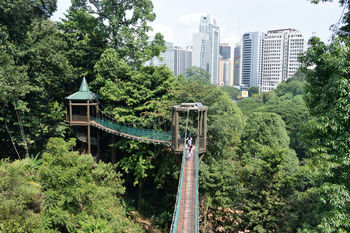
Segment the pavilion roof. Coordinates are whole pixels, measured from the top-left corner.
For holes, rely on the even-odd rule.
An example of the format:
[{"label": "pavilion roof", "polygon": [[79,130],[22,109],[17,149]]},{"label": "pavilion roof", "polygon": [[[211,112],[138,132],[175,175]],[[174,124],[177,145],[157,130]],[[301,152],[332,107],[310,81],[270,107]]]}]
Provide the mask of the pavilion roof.
[{"label": "pavilion roof", "polygon": [[100,99],[100,97],[99,95],[95,93],[90,91],[88,85],[87,81],[86,81],[85,77],[84,77],[80,86],[80,87],[79,91],[66,97],[66,99],[71,100],[83,100],[96,99]]}]

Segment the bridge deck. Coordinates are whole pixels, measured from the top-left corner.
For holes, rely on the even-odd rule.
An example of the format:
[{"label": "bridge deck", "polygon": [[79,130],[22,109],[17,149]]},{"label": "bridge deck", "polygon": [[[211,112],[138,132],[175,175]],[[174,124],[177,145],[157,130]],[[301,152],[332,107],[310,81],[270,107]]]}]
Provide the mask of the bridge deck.
[{"label": "bridge deck", "polygon": [[188,154],[186,151],[186,160],[185,164],[184,173],[183,187],[181,195],[183,197],[181,200],[180,205],[179,218],[177,228],[177,233],[190,233],[195,232],[195,221],[196,223],[195,214],[195,164],[194,153],[195,149],[193,149],[193,153],[192,160],[188,159]]}]

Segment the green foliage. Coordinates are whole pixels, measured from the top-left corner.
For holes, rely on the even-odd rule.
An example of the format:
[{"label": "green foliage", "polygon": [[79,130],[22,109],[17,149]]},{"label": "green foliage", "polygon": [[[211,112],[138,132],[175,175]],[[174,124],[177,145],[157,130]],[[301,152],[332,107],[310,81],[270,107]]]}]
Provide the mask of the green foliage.
[{"label": "green foliage", "polygon": [[[65,56],[66,45],[61,38],[61,34],[56,26],[49,21],[44,20],[42,21],[33,21],[32,30],[26,34],[25,40],[23,40],[21,45],[22,51],[13,50],[12,52],[5,49],[2,58],[4,65],[0,68],[0,72],[4,75],[0,85],[8,90],[0,93],[0,97],[4,100],[5,107],[1,109],[1,115],[0,122],[6,120],[15,143],[23,149],[24,141],[19,126],[21,123],[23,125],[25,138],[29,145],[29,149],[30,153],[35,153],[46,144],[48,138],[52,136],[63,136],[67,129],[67,125],[63,122],[65,111],[63,103],[64,97],[73,92],[71,88],[75,80],[72,74],[72,69]],[[5,130],[1,127],[0,132],[3,140],[2,145],[6,148],[9,144],[9,136]],[[8,54],[16,52],[14,56]]]},{"label": "green foliage", "polygon": [[32,22],[36,19],[45,19],[49,18],[56,9],[57,5],[57,0],[35,0],[31,1],[21,0],[15,1],[1,1],[0,6],[0,26],[2,26],[1,30],[5,30],[9,35],[9,39],[16,44],[21,44],[22,40],[26,37],[26,33],[32,29]]},{"label": "green foliage", "polygon": [[308,192],[314,195],[317,201],[313,207],[308,211],[315,217],[309,222],[309,218],[303,219],[303,226],[300,231],[343,232],[350,231],[350,227],[347,220],[349,217],[349,198],[350,194],[349,185],[349,163],[348,154],[350,153],[349,134],[350,136],[348,119],[350,115],[349,107],[349,92],[348,71],[350,66],[350,62],[349,52],[350,44],[348,39],[338,39],[332,44],[327,46],[317,38],[313,38],[310,42],[310,48],[302,59],[306,67],[313,65],[314,69],[310,70],[307,76],[306,92],[305,99],[307,105],[313,118],[310,122],[310,128],[308,132],[312,146],[310,150],[312,157],[310,161],[311,166],[309,172],[317,173],[315,187],[312,188],[315,192]]},{"label": "green foliage", "polygon": [[27,159],[23,160],[20,160],[10,163],[7,159],[0,162],[0,208],[0,231],[3,232],[24,233],[36,231],[39,232],[45,230],[39,225],[42,221],[42,217],[40,213],[43,207],[43,196],[41,190],[41,186],[37,181],[37,176],[31,168],[31,159]]},{"label": "green foliage", "polygon": [[[62,30],[63,34],[62,36],[64,41],[66,42],[69,49],[67,51],[66,56],[74,68],[75,75],[79,77],[85,76],[88,81],[92,81],[94,77],[93,70],[94,66],[107,46],[107,39],[98,27],[98,19],[82,9],[70,7],[65,19],[58,23],[59,28]],[[76,82],[76,86],[80,85]]]},{"label": "green foliage", "polygon": [[228,86],[224,86],[220,87],[222,91],[226,92],[230,97],[233,100],[237,100],[237,98],[241,93],[242,92],[238,89]]},{"label": "green foliage", "polygon": [[108,49],[102,54],[101,58],[95,67],[97,78],[94,84],[99,87],[99,92],[102,98],[108,107],[107,111],[111,112],[119,122],[124,123],[124,122],[146,126],[159,127],[169,115],[171,105],[169,104],[173,97],[170,91],[173,80],[170,70],[165,67],[141,67],[140,70],[135,70],[118,57],[116,51],[112,49]]},{"label": "green foliage", "polygon": [[257,151],[254,157],[247,157],[242,162],[242,167],[239,174],[242,189],[240,194],[241,210],[243,211],[242,218],[242,222],[239,226],[241,230],[249,229],[255,232],[271,232],[275,231],[282,232],[289,232],[288,223],[293,216],[291,210],[294,203],[290,200],[295,191],[294,185],[295,175],[298,169],[298,160],[294,152],[286,148],[274,147],[269,147],[261,145]]},{"label": "green foliage", "polygon": [[250,98],[252,96],[259,93],[259,88],[254,86],[251,86],[253,87],[248,88],[248,94]]},{"label": "green foliage", "polygon": [[60,138],[51,138],[42,157],[42,164],[38,165],[36,161],[31,159],[19,160],[11,163],[6,160],[0,162],[0,191],[0,231],[6,232],[142,232],[141,228],[129,220],[124,209],[121,204],[121,196],[125,193],[125,189],[122,185],[121,175],[115,172],[112,164],[96,163],[90,155],[80,155],[76,152],[71,151],[75,145],[75,141],[71,140],[67,142]]},{"label": "green foliage", "polygon": [[287,131],[290,138],[290,147],[294,149],[300,159],[307,157],[307,149],[309,146],[309,142],[304,138],[306,125],[309,115],[308,110],[302,96],[304,92],[305,80],[306,71],[299,71],[293,77],[278,85],[276,89],[272,92],[263,92],[238,102],[238,104],[243,112],[248,116],[254,112],[271,112],[280,115],[285,122]]},{"label": "green foliage", "polygon": [[137,232],[142,231],[129,221],[125,216],[125,212],[121,206],[119,198],[125,191],[120,178],[120,174],[115,173],[111,164],[95,163],[93,159],[90,155],[79,155],[75,152],[70,151],[75,144],[74,139],[66,142],[62,139],[54,138],[49,141],[45,152],[42,157],[43,163],[38,171],[39,179],[42,185],[42,189],[45,194],[44,198],[45,206],[44,210],[45,224],[60,231],[67,231],[71,232],[79,229],[83,232],[88,229],[93,232],[100,231],[104,232],[113,231],[126,232],[128,231]]},{"label": "green foliage", "polygon": [[[88,35],[96,36],[93,33],[99,34],[103,36],[103,41],[108,42],[108,47],[112,48],[117,52],[119,57],[122,58],[130,64],[137,67],[141,66],[145,62],[156,56],[165,49],[163,37],[161,34],[157,33],[151,43],[148,43],[149,38],[147,34],[152,28],[147,24],[155,20],[155,15],[153,12],[153,5],[151,0],[129,0],[121,2],[114,2],[103,0],[93,1],[95,0],[73,0],[71,9],[70,10],[71,15],[66,23],[69,27],[71,21],[79,23],[74,28],[88,30]],[[91,19],[88,21],[79,21],[79,18],[74,17],[78,10],[84,11],[85,16],[83,16]],[[94,21],[92,28],[89,24],[90,20]],[[93,15],[95,19],[89,18]],[[88,41],[84,39],[83,41]]]},{"label": "green foliage", "polygon": [[198,67],[193,66],[193,67],[188,68],[184,74],[186,78],[190,81],[198,81],[202,82],[206,84],[210,84],[210,74],[203,69],[202,69]]},{"label": "green foliage", "polygon": [[243,148],[243,152],[253,156],[260,150],[259,144],[272,148],[272,147],[289,148],[289,144],[290,140],[286,131],[284,122],[280,116],[274,113],[255,112],[250,115],[248,119],[242,135]]}]

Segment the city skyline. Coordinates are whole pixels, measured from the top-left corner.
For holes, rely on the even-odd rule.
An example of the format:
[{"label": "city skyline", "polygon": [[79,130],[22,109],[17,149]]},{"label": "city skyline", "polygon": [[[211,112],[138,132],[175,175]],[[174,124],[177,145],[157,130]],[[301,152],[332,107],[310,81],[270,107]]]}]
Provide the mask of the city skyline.
[{"label": "city skyline", "polygon": [[[228,0],[221,0],[217,1],[203,0],[188,1],[180,0],[176,1],[166,0],[153,0],[154,10],[157,16],[156,20],[150,24],[154,29],[153,34],[160,31],[164,36],[166,41],[171,42],[178,46],[185,47],[192,44],[192,34],[198,31],[199,17],[209,14],[213,16],[216,20],[221,29],[221,43],[228,43],[233,46],[237,43],[245,32],[259,31],[266,32],[270,30],[285,28],[298,28],[308,39],[314,31],[323,41],[327,42],[331,34],[329,27],[337,22],[341,14],[342,9],[335,3],[322,3],[315,5],[306,0],[267,0],[263,1],[255,0],[248,1]],[[67,10],[70,5],[70,0],[58,0],[58,11],[53,15],[52,19],[57,20],[64,17],[63,13]]]}]

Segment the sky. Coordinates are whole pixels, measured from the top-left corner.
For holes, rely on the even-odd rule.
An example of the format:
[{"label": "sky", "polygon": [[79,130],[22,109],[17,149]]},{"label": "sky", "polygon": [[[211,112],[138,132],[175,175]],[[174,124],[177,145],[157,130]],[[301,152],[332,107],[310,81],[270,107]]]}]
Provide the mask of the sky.
[{"label": "sky", "polygon": [[[166,41],[172,42],[177,46],[182,46],[191,45],[192,41],[192,33],[198,32],[200,16],[209,14],[216,19],[217,24],[220,28],[220,43],[228,43],[232,45],[238,43],[243,33],[257,31],[266,32],[270,30],[286,28],[293,28],[301,31],[307,39],[314,33],[327,43],[331,35],[330,26],[338,21],[342,13],[342,9],[337,2],[329,3],[312,4],[307,0],[153,0],[154,10],[157,16],[156,20],[150,24],[154,28],[151,37],[154,33],[159,32],[163,34]],[[58,0],[58,9],[52,17],[51,20],[58,20],[64,17],[64,13],[70,6],[70,0]]]}]

